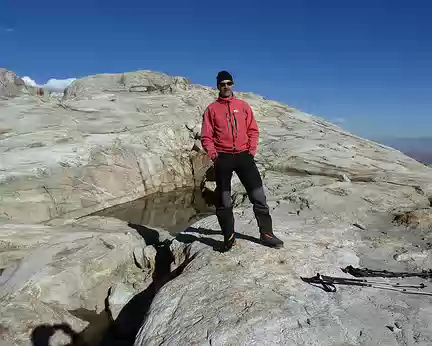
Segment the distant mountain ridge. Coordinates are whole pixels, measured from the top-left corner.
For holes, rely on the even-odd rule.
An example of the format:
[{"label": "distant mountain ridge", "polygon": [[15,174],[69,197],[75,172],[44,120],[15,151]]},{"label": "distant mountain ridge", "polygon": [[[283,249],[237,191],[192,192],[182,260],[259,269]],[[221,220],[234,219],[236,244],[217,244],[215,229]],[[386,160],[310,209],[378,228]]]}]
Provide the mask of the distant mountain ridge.
[{"label": "distant mountain ridge", "polygon": [[373,139],[377,142],[394,148],[413,158],[422,163],[427,164],[432,164],[432,137],[404,138],[393,137],[395,138],[389,138]]}]

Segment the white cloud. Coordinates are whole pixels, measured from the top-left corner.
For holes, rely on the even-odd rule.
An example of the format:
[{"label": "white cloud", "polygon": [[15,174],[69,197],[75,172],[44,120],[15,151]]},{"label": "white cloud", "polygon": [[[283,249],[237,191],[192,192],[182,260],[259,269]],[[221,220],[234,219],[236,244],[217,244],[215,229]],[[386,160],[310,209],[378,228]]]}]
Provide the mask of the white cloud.
[{"label": "white cloud", "polygon": [[52,79],[48,80],[48,82],[42,86],[40,86],[49,91],[62,92],[74,81],[77,79],[75,78],[69,78],[67,79]]},{"label": "white cloud", "polygon": [[12,32],[15,30],[12,28],[6,28],[6,32]]},{"label": "white cloud", "polygon": [[27,76],[23,77],[22,78],[23,82],[24,80],[25,85],[30,86],[36,87],[37,85],[35,81],[29,77]]},{"label": "white cloud", "polygon": [[63,92],[72,82],[76,80],[76,78],[60,79],[52,79],[48,80],[45,84],[39,84],[28,76],[26,76],[22,78],[24,82],[27,86],[30,86],[42,88],[46,89],[47,91],[58,92]]}]

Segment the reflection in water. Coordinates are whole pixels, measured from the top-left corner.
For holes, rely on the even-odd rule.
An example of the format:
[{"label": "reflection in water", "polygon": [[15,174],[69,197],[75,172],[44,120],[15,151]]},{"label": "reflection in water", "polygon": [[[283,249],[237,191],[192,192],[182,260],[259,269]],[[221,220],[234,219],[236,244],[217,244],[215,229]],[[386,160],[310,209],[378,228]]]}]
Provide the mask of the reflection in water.
[{"label": "reflection in water", "polygon": [[163,228],[173,235],[182,231],[196,221],[213,213],[214,209],[212,206],[208,205],[200,190],[192,189],[178,189],[171,192],[157,193],[126,203],[111,207],[95,213],[92,215],[113,217],[133,224],[144,225],[150,227],[154,227]]}]

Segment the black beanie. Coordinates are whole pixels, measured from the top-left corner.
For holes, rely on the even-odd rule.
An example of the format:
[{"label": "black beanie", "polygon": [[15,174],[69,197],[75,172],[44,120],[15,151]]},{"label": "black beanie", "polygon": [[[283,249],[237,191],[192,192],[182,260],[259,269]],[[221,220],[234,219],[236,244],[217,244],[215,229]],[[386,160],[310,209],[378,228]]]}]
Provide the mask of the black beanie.
[{"label": "black beanie", "polygon": [[233,77],[232,76],[229,72],[225,71],[220,71],[217,76],[217,84],[218,86],[220,82],[225,80],[229,80],[233,81]]}]

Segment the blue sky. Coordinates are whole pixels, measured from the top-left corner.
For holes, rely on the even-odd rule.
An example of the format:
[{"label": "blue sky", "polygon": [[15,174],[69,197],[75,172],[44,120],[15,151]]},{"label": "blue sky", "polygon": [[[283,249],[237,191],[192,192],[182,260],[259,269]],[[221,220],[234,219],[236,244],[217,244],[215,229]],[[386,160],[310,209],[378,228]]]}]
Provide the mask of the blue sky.
[{"label": "blue sky", "polygon": [[237,90],[254,92],[332,121],[341,121],[344,128],[365,137],[390,136],[418,137],[432,135],[432,1],[369,0],[359,1],[272,1],[212,1],[210,5],[205,1],[111,1],[79,0],[63,2],[57,1],[1,0],[0,5],[0,65],[42,83],[51,78],[78,78],[89,74],[121,72],[148,69],[188,77],[195,83],[214,86],[216,72],[224,68],[234,73]]}]

